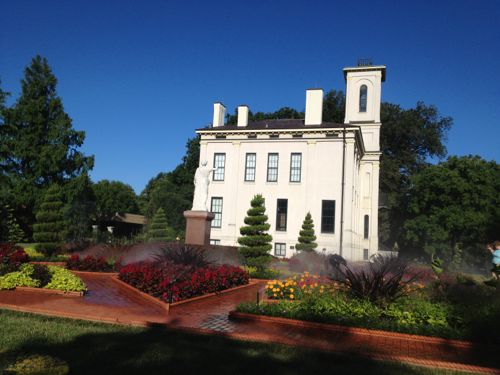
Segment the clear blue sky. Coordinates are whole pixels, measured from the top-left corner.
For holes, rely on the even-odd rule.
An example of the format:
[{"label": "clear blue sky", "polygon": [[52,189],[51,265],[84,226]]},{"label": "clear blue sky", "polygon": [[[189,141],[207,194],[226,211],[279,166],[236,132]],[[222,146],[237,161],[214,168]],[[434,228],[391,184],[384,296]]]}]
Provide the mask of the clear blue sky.
[{"label": "clear blue sky", "polygon": [[383,100],[410,107],[420,100],[437,106],[442,114],[454,117],[454,125],[448,136],[448,153],[458,155],[477,154],[488,160],[500,160],[500,1],[330,1],[177,1],[5,0],[0,3],[0,77],[3,89],[18,97],[24,68],[37,53],[46,56],[59,81],[58,90],[75,129],[86,131],[85,153],[95,155],[96,161],[92,176],[94,182],[104,178],[126,182],[139,193],[148,181],[159,172],[173,170],[184,154],[186,140],[195,135],[194,130],[211,122],[213,101],[222,101],[232,112],[238,104],[248,104],[253,111],[272,111],[286,105],[303,110],[306,88],[345,89],[341,67],[355,65],[359,57],[371,57],[375,64],[387,64],[387,80],[383,87]]}]

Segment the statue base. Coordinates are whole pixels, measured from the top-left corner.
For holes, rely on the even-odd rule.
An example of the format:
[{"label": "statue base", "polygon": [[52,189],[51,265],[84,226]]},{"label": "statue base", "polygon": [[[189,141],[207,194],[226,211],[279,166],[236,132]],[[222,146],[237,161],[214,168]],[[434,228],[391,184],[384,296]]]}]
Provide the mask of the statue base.
[{"label": "statue base", "polygon": [[213,213],[205,211],[195,211],[189,210],[184,212],[184,216],[186,219],[186,223],[185,244],[200,245],[210,245],[211,222],[215,216]]}]

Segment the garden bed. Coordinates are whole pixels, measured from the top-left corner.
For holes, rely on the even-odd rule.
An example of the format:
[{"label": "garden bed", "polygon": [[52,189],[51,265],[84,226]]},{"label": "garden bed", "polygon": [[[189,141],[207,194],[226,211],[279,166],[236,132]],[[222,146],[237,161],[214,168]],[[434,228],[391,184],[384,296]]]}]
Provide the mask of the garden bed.
[{"label": "garden bed", "polygon": [[229,320],[248,321],[278,325],[316,329],[320,329],[326,331],[332,331],[344,333],[352,333],[360,335],[368,335],[382,337],[398,338],[408,340],[416,340],[429,343],[433,343],[444,344],[457,347],[468,348],[473,347],[477,344],[469,341],[411,334],[381,330],[355,327],[333,324],[312,322],[301,320],[245,313],[234,310],[229,313]]},{"label": "garden bed", "polygon": [[250,280],[248,284],[242,285],[212,293],[210,293],[198,296],[172,303],[168,303],[163,301],[144,292],[134,287],[119,279],[117,275],[112,276],[112,280],[122,286],[159,306],[163,309],[168,312],[171,308],[182,305],[202,300],[213,297],[227,294],[246,288],[253,286],[260,282],[257,280]]},{"label": "garden bed", "polygon": [[247,272],[238,267],[223,265],[225,266],[214,266],[194,267],[166,262],[141,262],[127,265],[121,268],[118,277],[121,281],[152,297],[169,304],[174,304],[183,301],[212,294],[217,294],[222,292],[240,286],[249,284],[249,277]]}]

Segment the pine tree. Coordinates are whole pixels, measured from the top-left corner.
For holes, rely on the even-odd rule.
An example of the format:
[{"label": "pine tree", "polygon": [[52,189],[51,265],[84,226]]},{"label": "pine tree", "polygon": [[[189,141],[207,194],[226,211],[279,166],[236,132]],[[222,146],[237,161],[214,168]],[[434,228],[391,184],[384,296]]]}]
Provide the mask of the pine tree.
[{"label": "pine tree", "polygon": [[25,236],[24,231],[22,230],[13,214],[13,210],[8,206],[6,207],[7,215],[7,241],[10,243],[17,243],[22,242]]},{"label": "pine tree", "polygon": [[303,222],[302,229],[299,233],[298,242],[296,245],[296,250],[311,252],[315,250],[318,245],[314,242],[316,239],[313,221],[309,212],[308,212]]},{"label": "pine tree", "polygon": [[39,210],[36,215],[36,223],[34,226],[34,240],[38,243],[36,247],[37,250],[49,255],[60,248],[62,240],[64,236],[64,226],[63,209],[62,194],[59,186],[54,184],[55,185],[50,186],[45,194]]},{"label": "pine tree", "polygon": [[45,58],[37,55],[26,68],[21,83],[21,94],[12,106],[6,108],[2,104],[5,93],[0,92],[0,184],[8,186],[12,198],[9,202],[14,210],[16,218],[23,228],[29,229],[36,220],[34,215],[36,204],[43,199],[43,194],[51,184],[57,184],[62,186],[68,181],[92,169],[94,161],[93,157],[85,156],[79,149],[85,140],[85,132],[74,130],[71,119],[64,109],[63,103],[57,92],[57,79]]},{"label": "pine tree", "polygon": [[250,266],[256,267],[259,270],[264,270],[269,263],[271,259],[269,252],[272,248],[271,242],[273,237],[267,233],[271,225],[267,224],[268,217],[265,213],[265,199],[260,195],[256,195],[251,201],[251,207],[247,212],[247,217],[243,220],[246,225],[240,228],[240,234],[243,236],[238,239],[238,243],[241,245],[239,249],[240,254],[245,258],[246,263]]},{"label": "pine tree", "polygon": [[156,212],[153,218],[148,231],[147,236],[150,241],[172,241],[175,237],[175,233],[173,233],[173,229],[169,227],[165,213],[163,209],[159,208]]}]

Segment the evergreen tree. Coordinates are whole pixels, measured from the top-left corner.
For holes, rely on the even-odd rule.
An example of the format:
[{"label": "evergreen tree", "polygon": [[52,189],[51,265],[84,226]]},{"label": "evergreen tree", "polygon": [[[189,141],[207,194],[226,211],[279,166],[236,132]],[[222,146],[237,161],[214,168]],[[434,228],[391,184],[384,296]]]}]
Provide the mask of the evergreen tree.
[{"label": "evergreen tree", "polygon": [[268,217],[265,213],[265,200],[260,194],[255,196],[251,201],[251,207],[247,212],[247,217],[243,220],[246,225],[240,228],[240,234],[243,236],[238,239],[238,243],[241,245],[239,249],[240,254],[245,258],[246,263],[250,266],[257,267],[258,270],[264,270],[269,263],[271,259],[269,252],[272,248],[271,242],[273,237],[267,233],[271,225],[267,223]]},{"label": "evergreen tree", "polygon": [[164,210],[160,207],[156,212],[153,218],[148,230],[147,235],[149,241],[170,241],[175,239],[175,233],[173,233],[173,229],[169,228],[166,216]]},{"label": "evergreen tree", "polygon": [[65,111],[62,101],[56,90],[57,80],[45,58],[37,55],[25,70],[21,85],[21,94],[13,106],[6,108],[2,103],[6,93],[0,92],[0,162],[0,176],[5,179],[13,198],[10,203],[22,228],[30,232],[34,220],[33,213],[43,197],[43,193],[51,184],[56,183],[62,186],[68,181],[93,168],[93,157],[87,157],[77,149],[82,146],[85,136],[84,132],[73,130],[71,119]]},{"label": "evergreen tree", "polygon": [[37,250],[49,255],[60,248],[64,233],[64,226],[63,209],[62,194],[59,186],[54,184],[48,188],[39,210],[36,215],[36,223],[34,226],[34,240],[39,243],[37,245]]},{"label": "evergreen tree", "polygon": [[309,252],[313,252],[318,245],[314,242],[316,239],[313,221],[309,212],[308,212],[303,222],[302,229],[299,233],[298,242],[296,245],[296,250],[304,251]]},{"label": "evergreen tree", "polygon": [[7,217],[7,241],[10,243],[17,243],[22,242],[25,236],[24,232],[22,230],[13,214],[13,210],[8,206],[6,207]]}]

